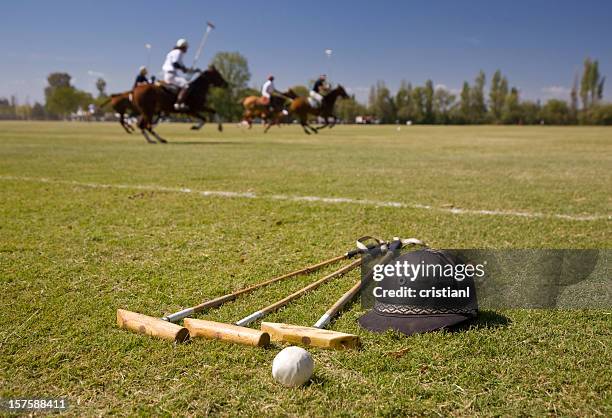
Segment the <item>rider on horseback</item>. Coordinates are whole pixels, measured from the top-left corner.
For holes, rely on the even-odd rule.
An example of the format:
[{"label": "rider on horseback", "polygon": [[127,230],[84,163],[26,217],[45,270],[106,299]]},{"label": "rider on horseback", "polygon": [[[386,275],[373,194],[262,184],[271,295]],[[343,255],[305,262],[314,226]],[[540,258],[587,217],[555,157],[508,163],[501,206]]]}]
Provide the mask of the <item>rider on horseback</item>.
[{"label": "rider on horseback", "polygon": [[270,111],[275,111],[272,101],[272,96],[279,93],[276,89],[274,85],[274,75],[269,75],[266,82],[263,84],[261,92],[261,102],[263,105],[268,107]]},{"label": "rider on horseback", "polygon": [[178,75],[178,69],[184,73],[192,73],[195,71],[186,67],[183,62],[183,57],[188,48],[188,42],[184,39],[179,39],[176,44],[176,45],[167,55],[162,68],[164,75],[164,81],[168,84],[176,86],[180,89],[176,102],[174,106],[176,110],[183,110],[187,108],[184,102],[186,98],[189,85],[189,83],[186,78]]},{"label": "rider on horseback", "polygon": [[324,95],[327,91],[329,87],[326,80],[326,75],[322,73],[315,82],[311,91],[309,95],[312,100],[316,103],[315,107],[319,107],[321,105]]},{"label": "rider on horseback", "polygon": [[135,80],[133,88],[134,88],[139,85],[144,84],[150,84],[150,82],[147,76],[148,72],[147,68],[144,66],[139,67],[139,72]]}]

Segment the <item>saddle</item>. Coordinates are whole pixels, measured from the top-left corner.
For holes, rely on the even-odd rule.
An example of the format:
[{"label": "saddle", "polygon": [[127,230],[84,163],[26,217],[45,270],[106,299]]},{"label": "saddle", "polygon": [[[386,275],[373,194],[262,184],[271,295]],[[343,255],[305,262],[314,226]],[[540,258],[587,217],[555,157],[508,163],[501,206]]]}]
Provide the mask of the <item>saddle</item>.
[{"label": "saddle", "polygon": [[264,107],[269,106],[271,102],[270,99],[269,99],[264,96],[259,96],[261,97],[257,97],[256,102],[257,105]]},{"label": "saddle", "polygon": [[171,84],[164,82],[166,81],[159,80],[155,82],[155,86],[159,87],[172,94],[176,95],[178,94],[180,89],[178,86]]}]

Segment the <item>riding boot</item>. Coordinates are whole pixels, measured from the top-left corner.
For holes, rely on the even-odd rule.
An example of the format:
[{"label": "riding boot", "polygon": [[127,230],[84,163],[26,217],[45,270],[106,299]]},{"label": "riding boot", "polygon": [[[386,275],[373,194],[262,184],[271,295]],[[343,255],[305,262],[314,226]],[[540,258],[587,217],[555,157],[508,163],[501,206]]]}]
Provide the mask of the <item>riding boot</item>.
[{"label": "riding boot", "polygon": [[187,94],[188,87],[183,87],[179,92],[177,99],[177,100],[174,106],[176,111],[177,110],[186,110],[187,106],[184,102],[186,98]]}]

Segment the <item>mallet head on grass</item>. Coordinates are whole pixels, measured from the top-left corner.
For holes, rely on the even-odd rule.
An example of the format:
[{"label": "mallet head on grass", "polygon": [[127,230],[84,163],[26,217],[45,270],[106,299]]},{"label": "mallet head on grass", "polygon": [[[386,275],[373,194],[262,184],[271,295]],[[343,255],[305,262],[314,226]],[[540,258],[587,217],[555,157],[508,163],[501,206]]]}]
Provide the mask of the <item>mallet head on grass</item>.
[{"label": "mallet head on grass", "polygon": [[117,323],[120,328],[128,329],[137,333],[164,339],[179,343],[186,342],[190,337],[188,329],[184,327],[157,318],[121,309],[117,309]]},{"label": "mallet head on grass", "polygon": [[330,349],[348,349],[357,348],[360,343],[359,337],[356,335],[310,327],[294,325],[282,323],[262,322],[261,326],[261,330],[268,333],[273,341],[282,341],[290,343]]}]

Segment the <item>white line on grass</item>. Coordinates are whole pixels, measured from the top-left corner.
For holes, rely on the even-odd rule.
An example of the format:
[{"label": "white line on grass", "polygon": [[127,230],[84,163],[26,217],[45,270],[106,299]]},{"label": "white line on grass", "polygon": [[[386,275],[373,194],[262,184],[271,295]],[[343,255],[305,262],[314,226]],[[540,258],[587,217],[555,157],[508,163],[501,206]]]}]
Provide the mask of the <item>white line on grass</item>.
[{"label": "white line on grass", "polygon": [[153,191],[164,192],[194,194],[204,196],[232,198],[241,198],[288,201],[297,202],[311,202],[335,204],[348,204],[384,207],[418,209],[445,213],[456,214],[482,215],[533,218],[552,218],[576,221],[590,221],[612,219],[612,215],[587,215],[549,214],[538,212],[530,212],[499,210],[487,210],[438,207],[422,204],[347,198],[338,197],[300,196],[278,194],[270,195],[260,195],[249,192],[197,190],[186,188],[169,187],[154,185],[103,184],[99,183],[82,182],[44,178],[38,178],[14,176],[0,176],[0,180],[11,181],[23,181],[43,183],[72,185],[91,188],[98,188]]}]

